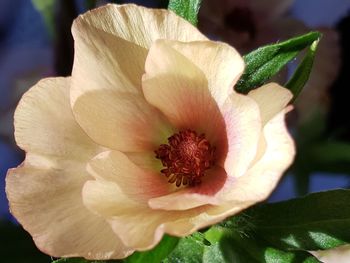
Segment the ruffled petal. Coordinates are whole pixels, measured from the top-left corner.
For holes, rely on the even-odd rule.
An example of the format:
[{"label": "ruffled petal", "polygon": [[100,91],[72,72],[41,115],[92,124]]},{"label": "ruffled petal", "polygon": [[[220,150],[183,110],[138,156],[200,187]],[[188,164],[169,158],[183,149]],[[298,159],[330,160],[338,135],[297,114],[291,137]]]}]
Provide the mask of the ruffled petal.
[{"label": "ruffled petal", "polygon": [[95,9],[80,16],[73,22],[72,32],[75,42],[75,55],[73,73],[74,84],[72,94],[72,102],[74,103],[77,97],[86,92],[98,89],[110,89],[114,90],[119,89],[135,92],[141,88],[141,76],[143,72],[147,51],[154,41],[158,39],[175,39],[181,41],[187,41],[206,40],[207,38],[203,35],[192,25],[182,18],[167,10],[158,10],[137,6],[132,4],[120,5],[114,5],[111,4]]},{"label": "ruffled petal", "polygon": [[[75,50],[74,57],[74,62],[72,74],[72,88],[71,95],[72,105],[83,93],[103,90],[129,92],[139,94],[141,86],[141,79],[144,69],[144,64],[147,54],[147,49],[119,37],[111,33],[89,24],[84,15],[77,18],[74,22],[72,28],[72,32],[74,39],[74,46]],[[97,11],[93,11],[87,14],[93,14]]]},{"label": "ruffled petal", "polygon": [[228,184],[227,179],[227,175],[224,169],[220,167],[214,167],[207,171],[200,185],[193,187],[188,187],[180,189],[169,194],[153,198],[148,201],[149,206],[153,209],[159,209],[172,211],[177,210],[186,210],[198,207],[204,205],[218,205],[221,200],[216,196],[224,186],[226,184]]},{"label": "ruffled petal", "polygon": [[[161,239],[164,233],[165,233],[175,236],[183,237],[189,235],[202,228],[204,228],[219,222],[226,218],[228,215],[219,214],[215,215],[208,214],[209,209],[217,206],[202,206],[200,207],[183,211],[160,211],[139,207],[137,210],[130,213],[125,213],[119,216],[112,217],[109,221],[113,229],[120,237],[124,243],[139,250],[147,250],[153,248]],[[244,207],[239,207],[238,205],[235,207],[231,207],[230,215],[240,212]]]},{"label": "ruffled petal", "polygon": [[120,238],[126,246],[132,247],[138,250],[145,250],[150,249],[156,245],[161,239],[164,233],[167,233],[179,236],[183,236],[196,228],[190,218],[198,216],[206,209],[198,208],[193,210],[179,211],[169,211],[155,210],[150,208],[145,204],[139,203],[132,200],[125,195],[117,184],[106,181],[102,179],[98,179],[94,181],[89,181],[84,185],[83,194],[84,203],[89,210],[107,219],[113,230]]},{"label": "ruffled petal", "polygon": [[257,103],[252,99],[246,96],[235,93],[234,92],[226,101],[222,108],[223,115],[225,119],[228,145],[226,157],[220,164],[224,167],[229,176],[238,177],[242,176],[248,169],[255,156],[258,149],[258,144],[262,129],[259,109]]},{"label": "ruffled petal", "polygon": [[259,107],[263,126],[271,119],[283,109],[286,107],[293,97],[293,95],[288,89],[284,88],[276,83],[269,83],[261,87],[250,92],[249,92],[248,96],[255,100]]},{"label": "ruffled petal", "polygon": [[233,215],[253,205],[266,199],[271,193],[276,186],[283,173],[292,162],[295,152],[294,144],[284,124],[284,115],[289,110],[284,110],[277,115],[264,127],[264,134],[267,142],[266,151],[262,158],[256,163],[249,170],[245,175],[238,178],[233,187],[221,192],[224,193],[221,197],[227,201],[219,206],[213,206],[206,210],[207,218],[225,218]]},{"label": "ruffled petal", "polygon": [[[91,13],[90,16],[84,15],[77,19],[73,26],[72,30],[75,37],[75,56],[72,77],[71,100],[73,112],[77,121],[87,134],[96,142],[109,148],[124,151],[142,151],[148,148],[155,148],[154,144],[159,145],[162,138],[162,134],[167,129],[160,113],[149,105],[143,97],[141,90],[141,78],[143,73],[147,50],[142,47],[118,37],[112,32],[108,32],[92,25],[86,21],[87,17],[97,19]],[[115,5],[109,5],[111,9]]]},{"label": "ruffled petal", "polygon": [[113,230],[120,238],[126,246],[134,248],[137,250],[146,250],[155,246],[160,240],[164,233],[179,236],[184,236],[220,220],[222,216],[207,217],[205,211],[209,206],[200,206],[194,209],[190,209],[183,211],[168,211],[150,208],[147,203],[137,198],[131,194],[132,189],[126,189],[115,180],[111,181],[104,171],[100,168],[94,170],[96,180],[87,181],[84,186],[83,191],[83,201],[86,207],[92,212],[106,219],[110,223]]},{"label": "ruffled petal", "polygon": [[100,178],[95,180],[90,180],[85,183],[82,190],[83,202],[84,204],[90,211],[107,219],[112,216],[118,215],[122,215],[128,213],[137,213],[138,207],[144,207],[140,201],[140,203],[136,200],[131,199],[123,192],[121,187],[117,183]]},{"label": "ruffled petal", "polygon": [[234,186],[230,191],[227,191],[224,198],[230,201],[231,204],[238,203],[249,203],[250,205],[265,200],[270,195],[285,171],[292,162],[295,154],[295,149],[293,141],[289,134],[285,125],[284,118],[287,111],[285,108],[266,124],[263,130],[263,134],[266,142],[266,148],[262,157],[255,163],[251,167],[246,173],[235,181]]},{"label": "ruffled petal", "polygon": [[[285,115],[288,111],[288,109],[284,109],[265,125],[263,132],[266,142],[266,151],[262,158],[255,163],[251,167],[244,176],[238,177],[231,187],[221,191],[221,198],[227,202],[221,202],[220,206],[212,206],[207,209],[206,212],[207,217],[217,219],[221,217],[221,220],[229,216],[231,216],[255,204],[264,200],[270,195],[285,171],[289,166],[291,164],[295,154],[295,147],[293,141],[288,132],[284,122]],[[199,218],[199,223],[197,224],[203,223],[203,219]]]},{"label": "ruffled petal", "polygon": [[172,127],[165,119],[160,112],[147,103],[144,98],[136,94],[105,90],[96,91],[86,93],[79,97],[73,106],[73,110],[76,119],[83,129],[93,140],[99,144],[112,149],[129,152],[136,152],[151,151],[155,149],[172,134]]},{"label": "ruffled petal", "polygon": [[89,26],[89,27],[97,29],[129,41],[148,49],[156,39],[164,39],[177,40],[186,42],[200,40],[206,40],[207,38],[202,34],[190,23],[184,19],[170,11],[162,9],[151,9],[132,4],[118,5],[109,4],[93,10],[82,15],[78,18]]},{"label": "ruffled petal", "polygon": [[[74,113],[78,122],[94,141],[109,148],[124,151],[139,151],[151,146],[149,145],[156,139],[149,136],[156,134],[162,134],[162,122],[158,112],[148,106],[144,100],[141,90],[141,77],[144,71],[144,66],[148,49],[155,40],[160,38],[175,39],[185,41],[202,40],[207,39],[198,30],[185,20],[166,10],[153,10],[133,5],[108,5],[80,16],[74,23],[72,30],[75,41],[75,56],[72,77],[71,101]],[[133,118],[124,113],[129,113]]]},{"label": "ruffled petal", "polygon": [[[115,33],[112,26],[107,23],[99,24],[102,19],[110,19],[114,24],[119,22],[113,20],[112,11],[118,10],[114,4],[106,7],[100,8],[78,17],[73,23],[72,32],[75,41],[75,54],[72,75],[72,85],[70,93],[72,108],[78,122],[94,141],[111,148],[124,150],[125,145],[130,145],[131,149],[135,148],[134,144],[139,142],[134,140],[133,136],[125,136],[125,129],[134,129],[138,132],[136,125],[148,121],[149,108],[145,102],[140,91],[141,79],[144,69],[144,64],[147,53],[147,49],[119,37]],[[146,113],[141,112],[134,113],[145,106]],[[127,140],[119,140],[123,137]]]},{"label": "ruffled petal", "polygon": [[[180,237],[188,235],[200,229],[219,222],[228,216],[239,212],[248,206],[246,203],[242,203],[236,202],[235,205],[225,203],[221,206],[216,206],[204,205],[191,209],[179,211],[169,211],[153,209],[144,204],[135,201],[127,197],[115,183],[109,182],[102,179],[98,179],[94,181],[88,181],[84,187],[83,194],[84,204],[93,212],[107,219],[113,230],[120,238],[124,244],[137,250],[147,250],[153,248],[161,239],[164,233]],[[216,207],[219,211],[214,210]]]},{"label": "ruffled petal", "polygon": [[164,41],[170,46],[183,55],[202,71],[207,79],[210,92],[219,105],[223,104],[226,99],[233,91],[233,87],[243,72],[244,68],[244,62],[241,56],[235,49],[224,43],[209,41],[200,41],[187,43],[176,41]]},{"label": "ruffled petal", "polygon": [[130,160],[124,153],[116,151],[110,151],[101,153],[95,157],[89,162],[88,169],[91,175],[98,179],[113,183],[117,185],[122,193],[126,195],[131,199],[141,203],[147,203],[148,199],[160,196],[169,193],[171,185],[167,183],[166,178],[159,173],[161,172],[149,171],[143,170]]},{"label": "ruffled petal", "polygon": [[6,190],[11,212],[23,226],[33,237],[36,244],[42,251],[56,257],[80,257],[104,259],[113,258],[122,258],[130,254],[132,250],[124,246],[118,237],[111,233],[110,226],[102,219],[91,214],[82,203],[81,192],[84,182],[89,178],[85,171],[85,162],[101,150],[82,130],[75,121],[71,111],[69,100],[69,88],[70,80],[63,78],[50,78],[41,81],[27,92],[20,101],[15,113],[15,134],[18,145],[28,152],[25,163],[18,168],[9,170],[6,180]]},{"label": "ruffled petal", "polygon": [[86,182],[83,189],[83,197],[84,203],[88,209],[93,212],[109,221],[113,230],[121,239],[125,245],[132,247],[138,250],[144,250],[149,248],[159,242],[163,234],[162,230],[155,238],[155,230],[166,218],[164,212],[152,210],[145,205],[129,198],[115,182],[107,181],[103,179],[99,179]]},{"label": "ruffled petal", "polygon": [[14,116],[15,136],[17,144],[24,150],[28,152],[54,156],[68,159],[81,160],[96,153],[99,147],[86,135],[76,122],[72,114],[69,101],[69,92],[70,78],[48,78],[41,81],[24,94],[17,108]]},{"label": "ruffled petal", "polygon": [[[147,250],[153,248],[161,239],[165,233],[177,236],[185,236],[193,226],[192,222],[188,221],[196,214],[201,213],[198,209],[195,211],[185,212],[157,211],[144,207],[138,207],[137,210],[130,213],[124,213],[119,216],[112,217],[108,220],[113,230],[120,236],[124,243],[136,248],[138,250]],[[183,219],[186,221],[182,224],[175,224],[179,219]],[[171,223],[175,227],[173,228],[169,227]]]},{"label": "ruffled petal", "polygon": [[[196,196],[193,194],[191,201],[195,208],[183,210],[184,207],[174,205],[174,210],[172,211],[161,209],[153,209],[143,202],[138,201],[130,195],[114,181],[106,181],[105,178],[96,176],[96,180],[86,182],[83,191],[83,197],[84,203],[89,210],[105,218],[110,223],[113,230],[121,239],[126,246],[132,247],[138,250],[145,250],[150,249],[156,245],[160,240],[164,233],[177,236],[185,236],[199,229],[221,221],[228,216],[225,212],[229,210],[231,215],[240,211],[247,207],[246,203],[241,203],[237,202],[233,205],[227,206],[225,202],[222,207],[225,208],[224,212],[208,214],[213,207],[221,207],[208,205],[199,198],[200,194],[207,194],[207,201],[211,199],[208,194],[213,194],[212,188],[203,188],[201,193]],[[185,202],[189,201],[189,195],[182,200]],[[182,199],[175,197],[174,200],[179,203]],[[235,187],[232,183],[230,187]],[[196,204],[196,201],[202,202]]]},{"label": "ruffled petal", "polygon": [[217,104],[210,92],[208,87],[208,83],[203,72],[184,56],[172,47],[168,45],[166,41],[157,40],[150,50],[146,62],[146,72],[143,78],[143,90],[146,100],[161,111],[171,123],[175,127],[179,130],[189,129],[194,130],[198,133],[204,133],[211,144],[217,146],[225,136],[225,125]]},{"label": "ruffled petal", "polygon": [[[31,160],[26,161],[26,164],[21,167],[9,170],[6,180],[6,192],[9,200],[11,212],[23,226],[32,236],[38,248],[45,253],[57,257],[83,257],[93,259],[123,258],[132,253],[132,249],[125,247],[118,237],[113,232],[109,225],[103,218],[96,216],[86,209],[82,202],[81,192],[84,183],[89,178],[84,170],[84,166],[76,162],[60,161],[58,167],[52,167],[52,160],[41,157],[40,161],[41,167],[32,166]],[[32,156],[27,159],[36,159]]]}]

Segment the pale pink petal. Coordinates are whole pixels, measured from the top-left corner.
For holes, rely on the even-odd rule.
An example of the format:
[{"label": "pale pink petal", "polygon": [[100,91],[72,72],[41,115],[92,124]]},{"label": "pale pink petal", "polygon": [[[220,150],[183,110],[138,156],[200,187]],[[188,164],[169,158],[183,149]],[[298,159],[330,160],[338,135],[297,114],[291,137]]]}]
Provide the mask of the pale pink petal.
[{"label": "pale pink petal", "polygon": [[121,192],[126,195],[131,199],[146,204],[148,199],[160,196],[168,193],[172,187],[167,181],[166,177],[162,175],[159,171],[151,171],[143,170],[130,160],[124,153],[116,151],[112,151],[110,152],[104,152],[98,155],[89,162],[88,169],[91,175],[98,179],[102,179],[109,182],[114,183],[119,187]]},{"label": "pale pink petal", "polygon": [[[176,236],[186,236],[200,229],[219,222],[229,215],[225,211],[230,210],[230,216],[238,212],[247,207],[247,204],[242,204],[237,202],[235,206],[225,204],[222,206],[211,206],[205,205],[192,209],[181,211],[169,211],[152,209],[144,204],[133,201],[124,194],[116,183],[106,181],[102,179],[98,179],[94,181],[89,181],[84,185],[83,196],[84,204],[93,212],[107,219],[113,230],[120,238],[124,244],[137,250],[147,250],[153,248],[161,239],[164,233]],[[224,211],[208,214],[213,209],[217,207],[226,209]]]},{"label": "pale pink petal", "polygon": [[163,230],[159,234],[155,234],[156,229],[167,219],[165,212],[152,210],[145,204],[140,203],[127,197],[116,183],[104,180],[105,179],[99,179],[86,182],[83,189],[83,198],[85,206],[96,214],[101,216],[109,221],[114,231],[121,239],[125,245],[140,250],[149,248],[159,242],[163,234]]},{"label": "pale pink petal", "polygon": [[[146,250],[155,246],[160,240],[164,233],[179,236],[185,236],[201,228],[220,221],[223,216],[210,216],[206,215],[207,206],[201,206],[196,208],[183,211],[170,211],[151,209],[146,203],[136,199],[132,195],[128,195],[127,190],[122,187],[115,181],[109,181],[104,178],[96,174],[96,180],[86,182],[83,189],[83,201],[86,207],[92,212],[105,218],[111,225],[114,231],[120,238],[126,246],[132,247],[138,250]],[[104,173],[104,171],[98,170],[94,171]]]},{"label": "pale pink petal", "polygon": [[[68,103],[69,80],[59,79],[46,80],[32,89],[22,100],[16,114],[16,137],[21,147],[30,152],[23,167],[10,170],[6,180],[6,189],[12,212],[32,235],[38,247],[53,256],[94,258],[99,259],[122,258],[132,253],[132,249],[145,250],[154,247],[165,233],[178,236],[188,235],[201,228],[218,222],[267,197],[290,162],[295,151],[283,122],[284,112],[270,116],[264,130],[266,149],[262,158],[252,164],[261,133],[261,119],[270,111],[261,106],[259,101],[232,92],[231,96],[224,102],[224,98],[230,93],[230,88],[241,72],[242,60],[236,60],[237,54],[223,44],[217,46],[197,42],[192,45],[179,43],[173,46],[160,38],[183,41],[197,41],[206,39],[190,24],[169,11],[151,10],[130,5],[108,5],[80,17],[73,27],[77,53],[73,73],[70,97],[74,114],[83,131],[75,121]],[[217,164],[225,168],[216,167],[209,171],[200,186],[176,191],[158,170],[158,165],[149,160],[141,160],[143,154],[151,153],[174,132],[172,125],[178,130],[191,129],[206,136],[216,149]],[[85,163],[95,154],[102,151],[90,138],[99,144],[119,151],[102,152],[89,162],[87,174]],[[197,53],[198,48],[206,50],[210,64]],[[31,134],[35,129],[34,125],[38,125],[38,134]],[[226,63],[217,61],[225,61],[226,55],[232,59]],[[140,80],[146,62],[146,74]],[[228,77],[231,66],[236,66]],[[152,45],[149,55],[146,50]],[[216,76],[210,71],[219,72]],[[263,111],[260,117],[259,106]]]},{"label": "pale pink petal", "polygon": [[259,107],[263,126],[271,119],[283,109],[284,109],[291,100],[293,98],[293,94],[287,89],[281,86],[276,83],[269,83],[248,93],[248,96],[255,100]]},{"label": "pale pink petal", "polygon": [[122,5],[112,5],[110,4],[86,13],[78,17],[73,24],[72,31],[75,41],[75,56],[73,72],[73,78],[83,82],[73,81],[77,85],[73,87],[72,96],[72,103],[80,95],[87,91],[98,89],[121,89],[136,92],[141,86],[141,77],[147,53],[147,51],[154,41],[158,39],[174,39],[182,41],[187,41],[206,40],[207,38],[203,35],[192,25],[184,19],[167,10],[156,10],[138,6],[132,4]]},{"label": "pale pink petal", "polygon": [[[164,233],[177,236],[185,236],[199,229],[221,221],[226,217],[237,213],[248,206],[246,202],[241,202],[237,201],[234,205],[225,203],[221,206],[212,206],[204,205],[191,209],[179,211],[169,211],[152,209],[145,204],[129,198],[118,184],[98,177],[95,181],[89,181],[84,185],[83,196],[84,204],[93,212],[107,219],[115,232],[121,239],[125,245],[132,247],[138,250],[146,250],[155,246],[160,240]],[[219,211],[215,211],[216,207]],[[185,198],[184,202],[188,201]]]},{"label": "pale pink petal", "polygon": [[[145,101],[141,92],[141,77],[144,71],[144,66],[147,50],[131,42],[127,41],[88,23],[84,15],[77,19],[72,30],[75,37],[75,57],[72,75],[71,100],[73,111],[77,121],[91,138],[99,144],[114,149],[125,151],[138,151],[156,147],[152,144],[160,145],[161,135],[167,128],[162,120],[162,116]],[[88,18],[98,19],[91,14]]]},{"label": "pale pink petal", "polygon": [[107,90],[97,90],[93,92],[87,92],[78,98],[73,106],[73,111],[78,122],[89,136],[97,143],[112,149],[123,151],[137,152],[155,149],[173,133],[171,127],[160,112],[147,103],[145,99],[136,94]]},{"label": "pale pink petal", "polygon": [[153,209],[172,210],[186,210],[194,208],[199,206],[211,204],[213,205],[217,205],[220,203],[220,199],[216,195],[224,186],[227,182],[227,175],[224,169],[220,167],[214,167],[209,170],[205,174],[200,185],[192,187],[187,187],[179,189],[169,194],[158,197],[153,198],[148,201],[149,206]]},{"label": "pale pink petal", "polygon": [[262,201],[267,198],[276,186],[285,171],[293,161],[295,150],[293,141],[288,132],[284,122],[284,117],[287,110],[283,110],[265,125],[263,132],[266,143],[266,147],[265,152],[261,158],[242,176],[235,181],[234,187],[227,191],[224,198],[230,201],[229,203],[233,204],[236,202],[247,202],[251,204]]},{"label": "pale pink petal", "polygon": [[[120,238],[126,246],[132,247],[138,250],[145,250],[150,249],[156,245],[161,239],[165,231],[170,234],[183,236],[197,227],[190,221],[191,217],[197,217],[206,209],[200,208],[194,210],[180,211],[170,211],[154,210],[148,207],[147,204],[138,203],[128,198],[117,184],[106,181],[102,179],[98,179],[94,181],[88,181],[85,185],[83,191],[83,197],[85,206],[96,214],[100,215],[108,220],[113,230]],[[178,220],[182,221],[176,224]]]},{"label": "pale pink petal", "polygon": [[224,119],[225,119],[228,145],[226,157],[220,164],[224,167],[229,176],[238,177],[242,176],[247,170],[256,155],[259,139],[262,129],[259,109],[257,103],[252,99],[246,96],[235,93],[234,92],[226,101],[222,108]]},{"label": "pale pink petal", "polygon": [[[95,154],[101,150],[81,129],[75,121],[70,108],[69,97],[69,79],[61,78],[43,79],[25,94],[18,105],[15,115],[15,133],[17,142],[24,150],[28,151],[25,163],[18,168],[9,170],[6,180],[6,190],[11,212],[23,226],[33,237],[36,244],[42,251],[53,256],[75,256],[104,259],[125,257],[133,251],[124,246],[116,236],[112,234],[109,225],[102,219],[91,214],[82,203],[81,192],[84,182],[89,178],[85,171],[85,162]],[[97,240],[105,238],[101,243]]]},{"label": "pale pink petal", "polygon": [[166,39],[184,41],[186,42],[200,40],[206,40],[207,38],[199,32],[197,28],[184,19],[167,10],[161,9],[151,9],[133,4],[117,5],[109,4],[102,7],[95,9],[80,16],[78,19],[82,20],[91,27],[105,32],[134,43],[145,48],[149,48],[156,39]]},{"label": "pale pink petal", "polygon": [[139,207],[137,210],[129,213],[121,213],[119,216],[111,217],[109,221],[113,229],[120,237],[124,243],[139,250],[147,250],[153,248],[161,239],[164,233],[169,233],[170,235],[183,236],[190,234],[190,230],[195,228],[193,222],[191,222],[192,218],[201,214],[201,209],[174,212],[168,211],[157,211],[147,208]]},{"label": "pale pink petal", "polygon": [[[113,229],[128,246],[134,247],[138,250],[147,250],[153,248],[161,239],[164,233],[166,233],[174,236],[185,237],[200,229],[222,221],[222,220],[229,215],[211,215],[206,212],[211,208],[217,206],[203,206],[185,211],[158,211],[140,207],[136,212],[124,213],[119,216],[112,217],[109,221]],[[240,211],[247,206],[240,206],[238,205],[234,207],[230,206],[230,215],[240,212]]]},{"label": "pale pink petal", "polygon": [[226,144],[221,140],[225,139],[225,125],[217,104],[209,90],[206,78],[202,71],[189,60],[180,53],[166,43],[166,41],[158,40],[151,48],[146,61],[146,72],[143,78],[143,89],[146,100],[151,104],[159,109],[178,130],[190,129],[195,131],[199,134],[204,133],[211,144],[218,147],[218,143]]},{"label": "pale pink petal", "polygon": [[35,153],[60,157],[69,159],[82,160],[96,153],[99,148],[83,131],[75,121],[71,111],[69,100],[69,92],[70,78],[48,78],[41,81],[24,94],[15,112],[14,118],[15,134],[16,142],[23,150]]},{"label": "pale pink petal", "polygon": [[242,58],[236,50],[225,43],[209,41],[200,41],[187,43],[176,41],[166,41],[167,45],[169,45],[192,62],[195,65],[203,72],[208,82],[208,87],[212,95],[217,102],[217,103],[221,105],[233,91],[233,87],[243,72],[244,68],[244,62]]},{"label": "pale pink petal", "polygon": [[[132,151],[146,145],[140,137],[138,125],[147,124],[142,130],[150,130],[150,127],[157,127],[157,117],[153,122],[149,115],[153,113],[144,100],[140,91],[141,79],[144,69],[144,63],[147,53],[146,49],[116,36],[111,30],[103,30],[98,19],[102,17],[103,10],[108,11],[114,10],[114,4],[108,7],[95,10],[84,15],[75,20],[72,29],[75,42],[75,53],[72,77],[72,84],[70,93],[72,108],[78,122],[94,141],[110,148],[124,150],[128,145]],[[135,132],[129,136],[125,136],[130,130]],[[139,110],[145,107],[145,112]],[[111,18],[112,13],[108,13]]]},{"label": "pale pink petal", "polygon": [[[169,211],[155,210],[148,207],[146,203],[135,197],[134,192],[149,191],[152,185],[143,186],[144,190],[129,188],[123,184],[123,180],[117,180],[113,171],[116,168],[112,168],[106,161],[105,157],[112,159],[111,155],[116,153],[103,153],[90,164],[90,173],[92,171],[96,180],[87,182],[84,187],[83,194],[84,204],[93,212],[105,218],[109,221],[115,232],[123,241],[125,245],[141,250],[150,249],[158,243],[164,233],[183,236],[193,232],[198,229],[219,221],[223,216],[206,216],[205,210],[207,209],[206,202],[202,202],[203,206],[197,208],[184,211]],[[213,195],[217,189],[221,187],[222,183],[216,187],[215,183],[214,176],[220,176],[218,173],[208,174],[207,181],[198,193],[203,195]],[[134,169],[132,165],[129,169],[131,172],[120,179],[131,180],[126,178],[131,173],[131,178]],[[174,198],[175,202],[179,202],[182,200]],[[122,175],[122,170],[119,171],[118,176]],[[185,198],[183,202],[190,201]],[[215,184],[209,184],[212,180]],[[110,175],[106,173],[112,171]],[[124,160],[122,163],[128,162]]]},{"label": "pale pink petal", "polygon": [[138,202],[138,200],[134,200],[130,198],[125,194],[120,186],[115,182],[106,180],[101,177],[94,180],[87,181],[84,185],[82,189],[82,196],[84,205],[92,212],[103,217],[103,218],[107,219],[112,216],[118,215],[122,215],[128,213],[137,213],[137,210],[145,206],[142,202]]},{"label": "pale pink petal", "polygon": [[[109,225],[103,218],[96,216],[86,209],[82,202],[81,192],[84,183],[89,178],[84,170],[84,166],[78,163],[67,161],[63,163],[63,161],[58,162],[61,166],[48,168],[35,167],[29,162],[23,166],[15,169],[9,170],[6,180],[6,192],[9,200],[11,212],[23,226],[32,236],[38,248],[45,253],[57,257],[83,257],[93,259],[123,258],[132,253],[132,249],[125,247],[118,237],[113,232]],[[50,166],[53,160],[41,158],[40,163],[44,166]]]},{"label": "pale pink petal", "polygon": [[[258,103],[262,120],[262,125],[264,125],[277,114],[286,107],[293,97],[292,93],[288,90],[286,88],[282,87],[276,83],[270,83],[250,92],[249,92],[248,96],[254,99]],[[265,152],[266,148],[266,143],[265,139],[264,134],[261,134],[258,146],[258,150],[253,162],[254,163],[260,159]],[[288,111],[292,109],[290,105],[290,107],[288,107]]]},{"label": "pale pink petal", "polygon": [[292,162],[295,153],[295,149],[293,141],[288,133],[287,129],[284,122],[284,117],[288,110],[283,110],[264,126],[264,134],[266,141],[266,151],[262,158],[252,166],[246,174],[236,179],[233,185],[230,189],[224,189],[220,192],[224,195],[220,196],[227,201],[219,206],[211,206],[206,212],[209,218],[221,218],[223,219],[266,199],[270,195],[285,171]]},{"label": "pale pink petal", "polygon": [[[87,92],[91,92],[103,90],[118,91],[140,94],[141,79],[144,69],[144,64],[147,54],[147,49],[100,29],[90,25],[85,20],[83,15],[74,21],[72,28],[72,32],[74,39],[74,46],[75,50],[74,57],[74,62],[72,74],[72,83],[71,100],[73,105],[77,98]],[[87,14],[92,14],[97,11],[94,11]]]},{"label": "pale pink petal", "polygon": [[[141,77],[143,73],[148,48],[157,38],[177,39],[186,41],[207,39],[198,30],[185,20],[166,10],[153,10],[133,5],[108,5],[80,16],[74,23],[72,30],[75,41],[75,56],[72,77],[71,101],[77,121],[92,139],[100,144],[113,149],[125,151],[139,151],[151,146],[155,138],[150,138],[151,135],[163,133],[163,126],[160,115],[145,103],[141,90]],[[135,118],[130,118],[131,114]]]}]

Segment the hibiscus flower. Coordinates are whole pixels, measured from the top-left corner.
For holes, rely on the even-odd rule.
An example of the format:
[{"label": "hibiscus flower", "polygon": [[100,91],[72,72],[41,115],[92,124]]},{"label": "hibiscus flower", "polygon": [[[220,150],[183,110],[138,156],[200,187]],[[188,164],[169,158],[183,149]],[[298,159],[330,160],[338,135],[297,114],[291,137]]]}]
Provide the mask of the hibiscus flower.
[{"label": "hibiscus flower", "polygon": [[165,233],[176,236],[185,236],[205,227],[219,222],[268,197],[294,156],[294,145],[285,125],[284,119],[292,94],[273,82],[244,95],[236,93],[232,88],[244,70],[243,60],[235,49],[224,43],[210,41],[188,22],[169,11],[149,9],[132,5],[108,5],[82,15],[75,20],[72,29],[75,42],[75,56],[72,76],[67,78],[51,78],[40,81],[22,97],[15,114],[15,135],[17,143],[27,153],[23,165],[8,171],[6,190],[12,213],[31,235],[40,250],[55,257],[82,257],[94,259],[124,258],[136,250],[146,250],[155,246]]}]

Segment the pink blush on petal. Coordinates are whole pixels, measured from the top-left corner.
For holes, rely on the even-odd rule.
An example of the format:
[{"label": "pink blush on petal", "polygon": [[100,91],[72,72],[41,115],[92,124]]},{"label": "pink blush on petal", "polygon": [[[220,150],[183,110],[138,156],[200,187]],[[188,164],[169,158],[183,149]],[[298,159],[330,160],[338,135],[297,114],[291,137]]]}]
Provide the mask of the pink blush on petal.
[{"label": "pink blush on petal", "polygon": [[167,195],[153,198],[148,201],[148,205],[153,209],[158,209],[170,211],[175,210],[186,210],[194,208],[205,205],[219,205],[221,201],[221,196],[220,192],[228,187],[224,187],[230,184],[232,180],[229,181],[226,173],[223,168],[217,166],[209,170],[200,184],[194,187],[189,187],[183,188],[177,191]]}]

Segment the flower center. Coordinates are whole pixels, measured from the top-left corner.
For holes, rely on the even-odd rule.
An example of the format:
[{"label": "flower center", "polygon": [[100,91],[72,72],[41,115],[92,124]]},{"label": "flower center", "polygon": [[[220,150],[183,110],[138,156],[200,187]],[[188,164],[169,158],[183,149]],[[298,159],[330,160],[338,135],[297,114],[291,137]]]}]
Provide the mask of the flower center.
[{"label": "flower center", "polygon": [[206,139],[204,134],[199,135],[194,131],[188,129],[177,133],[176,133],[168,138],[168,144],[161,144],[157,150],[155,151],[157,159],[160,159],[165,168],[160,171],[168,178],[169,178],[168,183],[176,183],[177,188],[182,185],[180,184],[192,186],[198,185],[201,181],[201,179],[204,175],[205,171],[214,165],[214,157],[215,147],[212,147],[207,139]]}]

